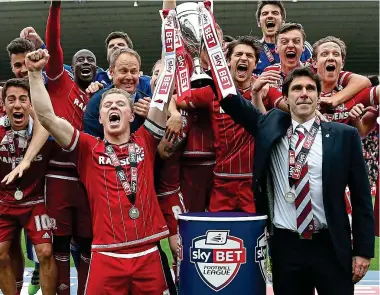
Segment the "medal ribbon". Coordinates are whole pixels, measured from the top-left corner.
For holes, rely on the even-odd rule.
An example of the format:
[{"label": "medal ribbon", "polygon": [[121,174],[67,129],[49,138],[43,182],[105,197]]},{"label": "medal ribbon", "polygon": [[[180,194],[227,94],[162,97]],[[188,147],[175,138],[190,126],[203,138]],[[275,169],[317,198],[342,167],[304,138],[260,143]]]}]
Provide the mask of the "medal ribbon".
[{"label": "medal ribbon", "polygon": [[291,139],[293,132],[292,126],[289,127],[287,131],[287,136],[289,143],[289,155],[288,153],[289,159],[289,184],[291,188],[295,184],[295,180],[298,180],[300,177],[302,169],[306,162],[308,154],[315,139],[319,129],[320,121],[319,117],[316,117],[314,122],[310,130],[307,134],[305,140],[301,149],[296,158],[295,155],[295,150],[291,146]]},{"label": "medal ribbon", "polygon": [[125,173],[115,152],[111,144],[106,141],[105,143],[106,147],[106,154],[110,157],[112,164],[116,170],[116,174],[130,203],[131,203],[133,208],[135,206],[137,187],[138,172],[137,171],[137,156],[135,148],[133,143],[128,145],[129,159],[130,168],[131,172],[131,185],[129,185],[126,174]]},{"label": "medal ribbon", "polygon": [[263,47],[263,48],[267,58],[271,65],[273,65],[275,63],[275,59],[271,51],[268,46],[265,42],[264,40]]},{"label": "medal ribbon", "polygon": [[151,104],[151,107],[156,107],[162,111],[166,102],[167,102],[169,97],[171,88],[175,75],[175,66],[176,62],[175,47],[175,41],[176,31],[174,25],[174,20],[176,17],[176,12],[173,10],[168,11],[164,9],[163,14],[168,13],[162,24],[162,40],[163,50],[162,48],[164,59],[164,71],[158,79],[157,85],[154,92]]},{"label": "medal ribbon", "polygon": [[190,69],[188,60],[186,57],[187,53],[184,44],[182,34],[180,30],[180,26],[177,18],[175,15],[174,19],[175,31],[175,43],[176,65],[175,75],[176,81],[176,87],[177,99],[180,103],[185,97],[191,97],[190,74]]},{"label": "medal ribbon", "polygon": [[213,16],[210,11],[209,3],[205,2],[206,6],[201,2],[198,3],[198,8],[201,18],[201,28],[204,40],[209,58],[211,65],[211,69],[214,75],[217,79],[217,85],[221,93],[223,98],[227,97],[228,95],[232,94],[236,95],[237,93],[229,70],[223,53],[222,47],[220,46],[215,27],[215,22]]}]

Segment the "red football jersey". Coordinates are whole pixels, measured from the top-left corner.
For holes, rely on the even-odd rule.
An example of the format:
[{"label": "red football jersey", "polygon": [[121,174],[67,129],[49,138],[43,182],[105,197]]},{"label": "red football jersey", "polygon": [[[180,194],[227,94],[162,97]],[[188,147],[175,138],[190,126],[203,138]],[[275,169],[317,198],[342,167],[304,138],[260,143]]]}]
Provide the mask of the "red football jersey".
[{"label": "red football jersey", "polygon": [[[366,107],[371,105],[371,101],[378,99],[376,95],[376,87],[370,87],[366,88],[360,92],[351,99],[344,103],[334,108],[322,107],[320,111],[328,120],[346,124],[351,124],[351,117],[349,117],[349,112],[356,104],[361,103]],[[329,97],[333,95],[337,92],[343,88],[338,88],[329,93],[322,93],[321,96],[325,97]]]},{"label": "red football jersey", "polygon": [[[185,100],[189,105],[198,108],[208,108],[211,115],[211,119],[214,138],[214,145],[216,153],[216,164],[214,170],[214,174],[219,177],[248,178],[252,177],[253,157],[254,146],[253,141],[253,137],[240,125],[235,123],[229,115],[227,115],[221,107],[219,101],[215,96],[213,91],[209,86],[204,88],[192,89],[192,97]],[[250,88],[241,94],[246,99],[251,101]]]},{"label": "red football jersey", "polygon": [[[271,65],[265,68],[263,72],[272,71],[276,71],[280,73],[281,77],[280,81],[276,84],[272,85],[277,88],[280,93],[282,93],[282,88],[284,80],[286,76],[282,71],[281,63],[276,63],[278,64]],[[352,73],[347,71],[341,71],[339,75],[338,81],[338,85],[341,85],[343,88],[347,86],[349,77],[353,74]],[[315,69],[308,63],[300,63],[299,67],[305,66],[309,66],[315,73]]]},{"label": "red football jersey", "polygon": [[[47,142],[39,152],[32,162],[29,169],[25,172],[20,181],[21,182],[16,181],[6,186],[3,182],[0,185],[0,204],[10,206],[33,206],[36,204],[44,202],[44,180],[49,160],[51,147],[51,142]],[[8,138],[6,135],[6,129],[4,126],[5,116],[0,119],[0,136],[1,140],[0,145],[0,178],[3,179],[6,175],[12,171],[12,155],[9,150]],[[33,123],[31,119],[27,130],[17,131],[13,131],[14,139],[13,139],[16,150],[16,166],[21,162],[30,143]],[[14,196],[17,184],[23,193],[23,198],[20,200],[16,200]]]},{"label": "red football jersey", "polygon": [[[76,164],[80,179],[85,186],[87,191],[92,214],[93,236],[92,251],[120,251],[156,242],[168,236],[169,232],[161,212],[154,187],[153,172],[154,158],[159,141],[150,132],[150,124],[146,120],[143,126],[131,136],[129,144],[134,144],[137,157],[137,167],[138,171],[136,201],[135,205],[140,213],[139,218],[132,220],[128,214],[132,206],[125,193],[110,159],[105,150],[105,142],[92,136],[76,130],[71,143],[67,149],[70,151],[75,150]],[[113,145],[114,150],[127,177],[129,184],[131,179],[129,162],[128,143],[119,146]]]},{"label": "red football jersey", "polygon": [[210,118],[207,110],[200,109],[196,111],[190,112],[188,116],[192,123],[189,129],[185,146],[182,157],[185,163],[189,161],[193,163],[197,162],[199,159],[199,163],[204,162],[204,159],[213,162],[209,164],[215,163],[215,151],[213,143],[213,134],[211,126]]},{"label": "red football jersey", "polygon": [[50,58],[48,63],[46,66],[46,73],[49,80],[48,83],[48,90],[56,116],[64,118],[75,128],[79,130],[83,130],[83,121],[85,108],[88,101],[88,97],[71,78],[67,71],[64,70],[63,60],[63,51],[60,44],[60,7],[56,7],[52,5],[50,9],[46,30],[46,46],[49,52]]},{"label": "red football jersey", "polygon": [[174,193],[179,192],[180,188],[180,158],[183,152],[183,142],[186,138],[192,122],[188,118],[188,112],[184,110],[180,110],[181,114],[182,125],[182,129],[180,134],[177,139],[178,145],[175,151],[172,156],[168,159],[163,161],[163,164],[158,177],[157,195],[158,197],[170,195]]},{"label": "red football jersey", "polygon": [[[85,108],[88,102],[88,97],[73,80],[64,68],[63,61],[64,61],[62,48],[60,44],[60,7],[51,5],[46,30],[46,44],[50,57],[48,64],[46,66],[46,74],[48,78],[48,84],[47,89],[56,115],[65,119],[77,130],[83,130],[83,121]],[[51,160],[50,164],[54,170],[48,173],[58,174],[65,177],[69,177],[73,175],[75,167],[70,155],[64,152],[57,146]],[[61,170],[54,169],[55,168],[65,168]]]}]

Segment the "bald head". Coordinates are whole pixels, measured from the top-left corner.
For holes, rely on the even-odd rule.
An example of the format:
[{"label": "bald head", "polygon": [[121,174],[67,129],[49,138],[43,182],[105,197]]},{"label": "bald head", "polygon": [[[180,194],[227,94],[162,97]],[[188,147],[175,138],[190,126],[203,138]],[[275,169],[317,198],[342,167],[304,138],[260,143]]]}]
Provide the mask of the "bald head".
[{"label": "bald head", "polygon": [[96,74],[97,69],[96,62],[96,58],[94,54],[89,50],[85,49],[81,49],[73,56],[72,61],[72,67],[74,74],[75,80],[81,87],[85,89],[94,79]]}]

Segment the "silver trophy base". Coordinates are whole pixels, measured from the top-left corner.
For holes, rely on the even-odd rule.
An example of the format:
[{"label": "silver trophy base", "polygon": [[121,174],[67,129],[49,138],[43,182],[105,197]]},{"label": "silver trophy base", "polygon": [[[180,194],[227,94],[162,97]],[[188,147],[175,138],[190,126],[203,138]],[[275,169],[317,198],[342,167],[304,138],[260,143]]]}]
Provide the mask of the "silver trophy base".
[{"label": "silver trophy base", "polygon": [[200,73],[198,74],[193,74],[190,79],[191,83],[191,88],[200,88],[208,86],[214,84],[213,79],[208,75],[204,73]]}]

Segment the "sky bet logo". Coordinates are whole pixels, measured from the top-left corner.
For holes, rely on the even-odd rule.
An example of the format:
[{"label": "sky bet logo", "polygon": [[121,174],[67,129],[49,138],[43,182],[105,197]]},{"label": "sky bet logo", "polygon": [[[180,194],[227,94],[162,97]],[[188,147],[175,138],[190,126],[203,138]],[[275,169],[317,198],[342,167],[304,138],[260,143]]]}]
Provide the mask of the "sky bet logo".
[{"label": "sky bet logo", "polygon": [[229,230],[211,230],[206,232],[206,235],[200,236],[193,239],[191,248],[190,249],[190,261],[195,264],[196,269],[199,275],[206,285],[215,291],[220,291],[233,281],[240,269],[240,265],[246,263],[246,249],[244,246],[243,241],[239,238],[229,235]]}]

